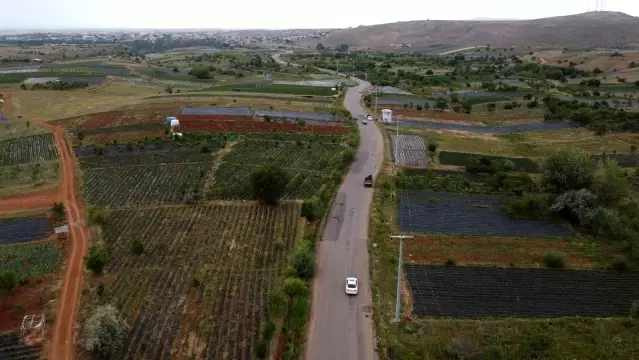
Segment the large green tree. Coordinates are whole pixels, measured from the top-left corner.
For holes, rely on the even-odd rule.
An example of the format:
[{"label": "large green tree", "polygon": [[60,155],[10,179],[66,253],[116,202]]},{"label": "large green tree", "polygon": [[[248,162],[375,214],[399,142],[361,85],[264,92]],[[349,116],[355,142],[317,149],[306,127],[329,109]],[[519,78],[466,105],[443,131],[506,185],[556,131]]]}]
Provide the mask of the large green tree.
[{"label": "large green tree", "polygon": [[108,359],[122,347],[126,338],[129,328],[125,321],[120,315],[117,310],[113,305],[108,304],[97,307],[86,322],[84,330],[84,344],[86,349],[91,352],[96,359]]},{"label": "large green tree", "polygon": [[250,179],[253,194],[254,198],[261,200],[268,204],[276,204],[283,193],[290,180],[290,176],[289,173],[279,166],[270,164],[261,167],[252,173]]},{"label": "large green tree", "polygon": [[560,194],[570,190],[578,190],[590,187],[593,183],[596,166],[596,162],[587,154],[584,151],[575,149],[557,151],[549,155],[542,164],[542,185],[546,191],[555,194]]}]

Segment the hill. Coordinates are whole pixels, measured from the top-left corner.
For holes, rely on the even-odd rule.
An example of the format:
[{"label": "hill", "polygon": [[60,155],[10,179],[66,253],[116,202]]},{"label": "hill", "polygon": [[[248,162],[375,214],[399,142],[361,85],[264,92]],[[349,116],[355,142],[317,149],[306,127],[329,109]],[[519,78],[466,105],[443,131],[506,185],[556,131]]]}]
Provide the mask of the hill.
[{"label": "hill", "polygon": [[343,43],[355,48],[379,47],[403,44],[409,44],[413,48],[443,44],[462,46],[490,44],[495,47],[500,46],[541,46],[562,47],[566,46],[601,47],[609,47],[619,45],[630,45],[639,46],[639,18],[616,12],[589,12],[575,15],[528,20],[470,21],[450,21],[434,20],[401,22],[337,30],[322,39],[304,39],[301,44],[311,46],[319,42],[329,46],[336,46]]}]

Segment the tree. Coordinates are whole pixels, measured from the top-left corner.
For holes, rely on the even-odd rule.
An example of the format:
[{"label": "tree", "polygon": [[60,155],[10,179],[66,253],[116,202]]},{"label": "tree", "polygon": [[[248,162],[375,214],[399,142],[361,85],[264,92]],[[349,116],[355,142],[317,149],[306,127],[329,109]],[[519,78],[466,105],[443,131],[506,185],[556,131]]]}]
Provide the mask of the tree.
[{"label": "tree", "polygon": [[463,112],[467,114],[470,114],[472,110],[472,105],[470,102],[466,101],[463,101],[461,105]]},{"label": "tree", "polygon": [[291,259],[291,264],[295,269],[299,277],[307,280],[313,277],[315,273],[315,260],[312,252],[308,244],[303,244],[305,245],[300,246],[295,250]]},{"label": "tree", "polygon": [[588,189],[593,183],[596,164],[583,150],[574,149],[557,151],[545,158],[542,164],[542,172],[541,185],[548,191],[554,194],[560,194],[570,190]]},{"label": "tree", "polygon": [[86,267],[97,275],[102,274],[104,268],[107,264],[109,260],[109,256],[108,252],[105,247],[99,246],[93,246],[89,248],[88,254],[86,258]]},{"label": "tree", "polygon": [[496,104],[494,103],[489,103],[485,105],[487,106],[486,107],[487,111],[491,112],[495,111],[496,107]]},{"label": "tree", "polygon": [[621,200],[629,194],[629,183],[624,169],[620,167],[618,163],[613,160],[607,159],[599,162],[595,174],[592,189],[599,202],[604,205],[615,205]]},{"label": "tree", "polygon": [[0,289],[5,290],[10,292],[17,284],[17,279],[16,274],[12,271],[7,270],[5,271],[0,271]]},{"label": "tree", "polygon": [[93,354],[96,359],[108,359],[118,351],[124,344],[129,328],[125,321],[120,315],[115,307],[111,304],[103,305],[97,307],[88,319],[84,328],[84,347]]},{"label": "tree", "polygon": [[444,100],[440,99],[439,99],[436,104],[435,106],[438,110],[442,111],[448,107],[448,105]]},{"label": "tree", "polygon": [[292,278],[287,278],[284,283],[284,293],[291,298],[299,296],[305,296],[308,290],[306,284],[303,280],[299,278],[294,277]]},{"label": "tree", "polygon": [[316,50],[318,51],[322,51],[326,50],[326,48],[322,43],[318,43],[316,46]]},{"label": "tree", "polygon": [[197,66],[192,69],[188,74],[195,77],[199,79],[211,79],[212,77],[209,67],[207,66],[201,65],[203,66]]},{"label": "tree", "polygon": [[343,43],[339,45],[338,46],[336,49],[338,52],[344,52],[348,51],[349,47],[347,44]]},{"label": "tree", "polygon": [[268,164],[254,171],[251,175],[250,179],[254,198],[261,200],[268,204],[276,204],[283,193],[287,184],[290,180],[290,175],[278,165]]},{"label": "tree", "polygon": [[52,211],[53,218],[55,222],[60,222],[64,220],[65,212],[65,208],[63,203],[59,202],[55,202],[53,206],[51,211]]},{"label": "tree", "polygon": [[165,92],[167,92],[168,94],[172,94],[173,92],[173,87],[169,85],[167,87],[166,85]]},{"label": "tree", "polygon": [[635,61],[633,61],[629,64],[629,68],[635,68],[639,66]]},{"label": "tree", "polygon": [[434,73],[432,69],[428,69],[426,72],[426,75],[430,76],[434,75]]}]

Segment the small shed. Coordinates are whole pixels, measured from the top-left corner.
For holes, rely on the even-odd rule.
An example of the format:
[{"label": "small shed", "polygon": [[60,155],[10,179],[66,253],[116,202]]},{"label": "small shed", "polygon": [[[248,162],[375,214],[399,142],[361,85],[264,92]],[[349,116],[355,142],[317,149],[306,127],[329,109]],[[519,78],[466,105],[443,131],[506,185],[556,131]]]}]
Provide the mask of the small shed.
[{"label": "small shed", "polygon": [[174,120],[177,120],[176,117],[167,117],[167,124],[170,125],[172,124],[170,123]]},{"label": "small shed", "polygon": [[383,123],[391,123],[392,121],[392,110],[388,109],[383,109],[381,110],[382,116],[381,118]]}]

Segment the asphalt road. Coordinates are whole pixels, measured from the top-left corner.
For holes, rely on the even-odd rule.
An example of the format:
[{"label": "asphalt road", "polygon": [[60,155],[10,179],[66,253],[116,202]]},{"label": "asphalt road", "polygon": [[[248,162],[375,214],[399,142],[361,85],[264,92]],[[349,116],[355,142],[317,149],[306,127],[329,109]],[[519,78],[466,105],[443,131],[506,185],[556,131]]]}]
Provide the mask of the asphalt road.
[{"label": "asphalt road", "polygon": [[[360,104],[361,92],[371,84],[354,78],[358,85],[349,89],[345,98],[345,106],[358,121],[361,138],[361,143],[355,160],[337,194],[330,212],[317,254],[317,272],[313,285],[312,311],[306,348],[305,360],[373,360],[377,359],[371,310],[371,299],[367,245],[369,213],[374,189],[364,187],[364,177],[370,174],[376,175],[381,167],[383,159],[383,140],[380,132],[374,122],[364,125],[360,122],[367,114]],[[359,281],[359,293],[355,296],[348,296],[345,292],[345,281],[346,277],[356,277]],[[278,54],[273,57],[278,62],[282,62]]]}]

